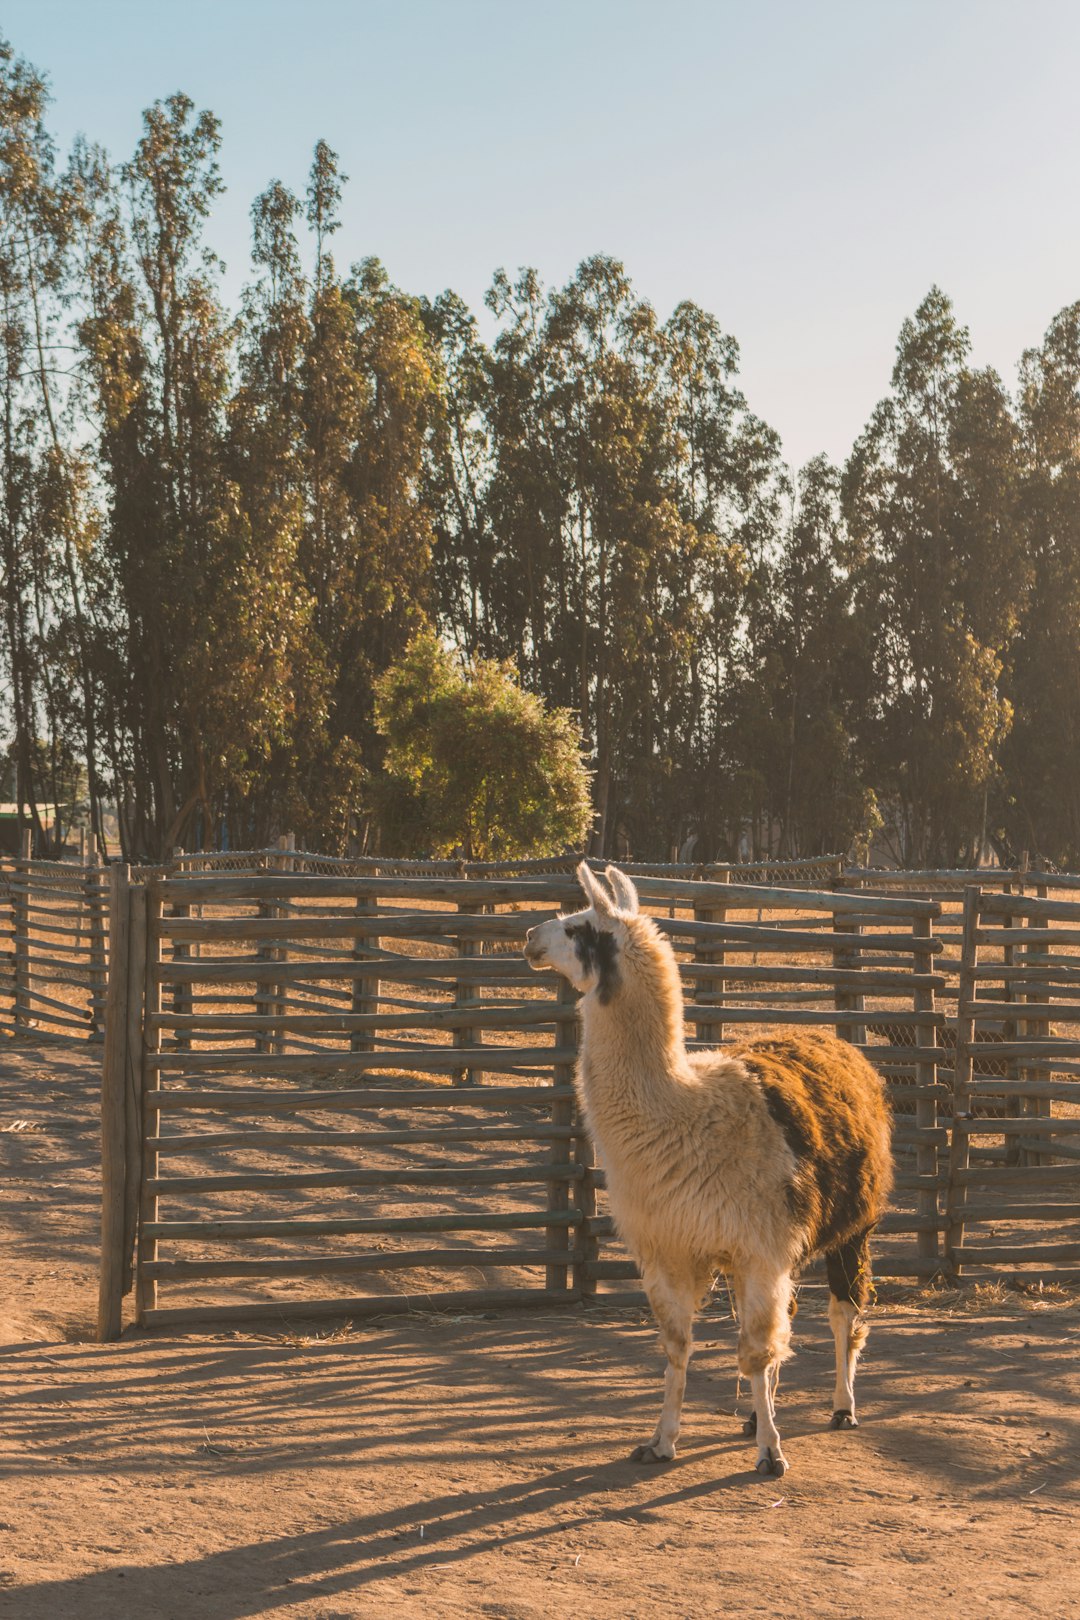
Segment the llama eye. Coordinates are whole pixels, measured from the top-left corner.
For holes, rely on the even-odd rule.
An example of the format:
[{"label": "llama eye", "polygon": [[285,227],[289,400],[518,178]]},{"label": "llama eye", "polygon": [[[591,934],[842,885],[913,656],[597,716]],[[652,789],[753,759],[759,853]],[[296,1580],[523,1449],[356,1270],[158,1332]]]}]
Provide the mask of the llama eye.
[{"label": "llama eye", "polygon": [[568,925],[563,929],[567,938],[575,938],[580,932],[580,927]]}]

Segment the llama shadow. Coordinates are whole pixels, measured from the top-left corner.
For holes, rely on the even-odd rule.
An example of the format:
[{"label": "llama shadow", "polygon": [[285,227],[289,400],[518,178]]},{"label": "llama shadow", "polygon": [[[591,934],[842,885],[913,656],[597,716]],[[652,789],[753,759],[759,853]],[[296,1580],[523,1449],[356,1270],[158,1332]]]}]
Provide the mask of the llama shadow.
[{"label": "llama shadow", "polygon": [[[576,1530],[593,1530],[606,1523],[647,1522],[663,1509],[677,1508],[703,1496],[756,1482],[744,1469],[677,1487],[672,1480],[677,1464],[650,1469],[622,1460],[596,1466],[558,1469],[489,1493],[462,1491],[411,1503],[402,1508],[354,1516],[309,1532],[243,1544],[197,1558],[147,1566],[131,1563],[67,1579],[20,1586],[20,1612],[40,1616],[105,1612],[106,1606],[160,1620],[198,1612],[203,1620],[238,1620],[311,1599],[331,1599],[377,1587],[381,1581],[416,1575],[432,1567],[453,1568],[488,1552],[526,1546],[538,1551]],[[724,1453],[729,1447],[696,1448],[696,1460]],[[559,1508],[558,1522],[533,1522]],[[338,1620],[337,1612],[328,1608],[325,1620]],[[651,1485],[655,1489],[642,1500],[639,1492]],[[596,1504],[617,1494],[616,1504]]]}]

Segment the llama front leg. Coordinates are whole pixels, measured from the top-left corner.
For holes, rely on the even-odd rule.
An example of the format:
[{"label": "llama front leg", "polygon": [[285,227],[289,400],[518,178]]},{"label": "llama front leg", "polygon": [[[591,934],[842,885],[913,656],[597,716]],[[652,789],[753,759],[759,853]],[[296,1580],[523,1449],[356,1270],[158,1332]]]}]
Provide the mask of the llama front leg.
[{"label": "llama front leg", "polygon": [[757,1470],[762,1474],[780,1476],[788,1470],[775,1420],[775,1396],[781,1363],[790,1355],[790,1318],[791,1280],[789,1275],[753,1276],[742,1279],[738,1292],[740,1315],[740,1332],[738,1344],[739,1372],[750,1380],[754,1411],[745,1429],[757,1438]]},{"label": "llama front leg", "polygon": [[660,1415],[653,1437],[648,1444],[638,1446],[631,1454],[631,1461],[650,1463],[672,1460],[675,1455],[689,1360],[692,1350],[692,1323],[698,1300],[698,1290],[692,1286],[679,1285],[669,1278],[654,1273],[645,1277],[645,1288],[660,1334],[661,1345],[667,1358],[664,1381],[664,1396]]}]

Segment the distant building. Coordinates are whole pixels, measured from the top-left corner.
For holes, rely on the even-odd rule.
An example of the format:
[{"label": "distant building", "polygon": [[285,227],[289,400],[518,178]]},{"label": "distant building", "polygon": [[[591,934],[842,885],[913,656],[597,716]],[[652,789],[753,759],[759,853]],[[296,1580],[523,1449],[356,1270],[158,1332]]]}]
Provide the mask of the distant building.
[{"label": "distant building", "polygon": [[20,851],[19,806],[15,803],[0,803],[0,855],[18,855]]}]

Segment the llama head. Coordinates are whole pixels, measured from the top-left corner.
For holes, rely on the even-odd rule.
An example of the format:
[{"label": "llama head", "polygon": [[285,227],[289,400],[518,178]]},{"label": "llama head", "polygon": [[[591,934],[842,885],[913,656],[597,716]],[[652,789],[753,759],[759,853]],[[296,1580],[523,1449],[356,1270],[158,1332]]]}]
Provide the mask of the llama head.
[{"label": "llama head", "polygon": [[632,881],[611,865],[604,872],[609,888],[582,861],[576,872],[589,903],[588,908],[575,914],[557,917],[528,930],[524,954],[529,964],[537,970],[553,968],[584,994],[595,990],[601,1003],[610,1002],[620,985],[620,959],[627,940],[627,925],[638,912],[638,897]]}]

